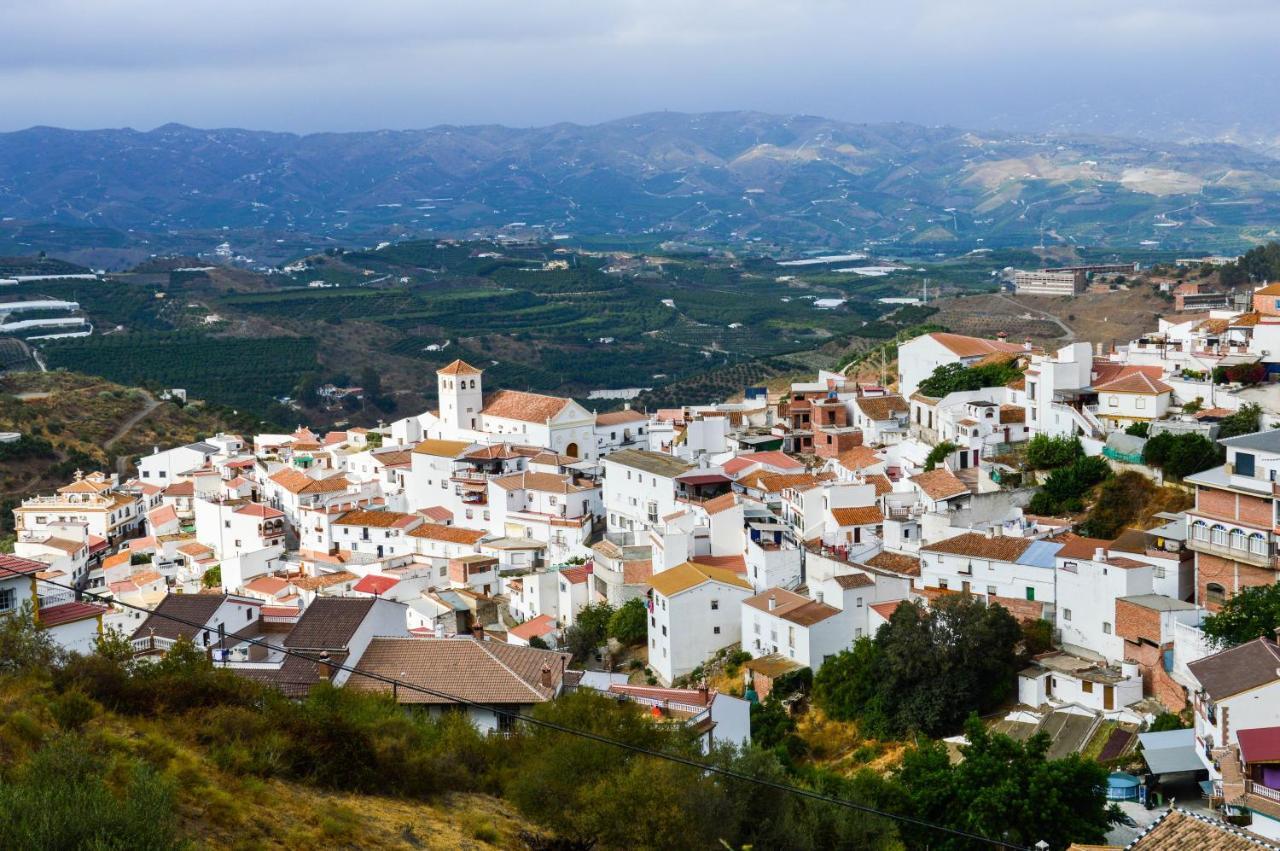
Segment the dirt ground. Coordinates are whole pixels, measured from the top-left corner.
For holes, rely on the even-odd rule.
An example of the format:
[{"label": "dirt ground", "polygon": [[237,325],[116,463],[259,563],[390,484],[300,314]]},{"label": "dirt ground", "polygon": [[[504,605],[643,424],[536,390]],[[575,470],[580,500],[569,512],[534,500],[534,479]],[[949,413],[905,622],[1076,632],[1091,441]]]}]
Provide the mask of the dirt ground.
[{"label": "dirt ground", "polygon": [[930,319],[958,333],[989,337],[1004,330],[1013,341],[1029,336],[1037,345],[1063,345],[1072,341],[1071,335],[1049,317],[1055,317],[1073,333],[1076,340],[1110,345],[1126,343],[1143,332],[1155,330],[1157,317],[1174,313],[1172,304],[1156,295],[1152,288],[1144,286],[1125,291],[1086,293],[1074,298],[993,294],[942,300],[936,303],[940,312]]}]

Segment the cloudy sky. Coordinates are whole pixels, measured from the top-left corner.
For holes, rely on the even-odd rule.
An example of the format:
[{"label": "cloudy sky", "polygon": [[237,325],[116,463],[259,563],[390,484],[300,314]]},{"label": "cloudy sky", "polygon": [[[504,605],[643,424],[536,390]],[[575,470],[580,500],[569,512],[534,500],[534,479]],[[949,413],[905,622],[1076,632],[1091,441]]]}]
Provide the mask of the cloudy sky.
[{"label": "cloudy sky", "polygon": [[645,111],[754,109],[782,113],[804,112],[857,121],[907,120],[930,124],[1042,128],[1063,125],[1118,132],[1182,121],[1251,125],[1262,117],[1271,122],[1280,94],[1273,42],[1280,29],[1280,3],[1275,0],[584,0],[216,0],[0,0],[0,131],[42,124],[79,128],[131,126],[142,130],[172,121],[198,126],[235,126],[303,132],[483,123],[539,125],[560,121],[595,122]]}]

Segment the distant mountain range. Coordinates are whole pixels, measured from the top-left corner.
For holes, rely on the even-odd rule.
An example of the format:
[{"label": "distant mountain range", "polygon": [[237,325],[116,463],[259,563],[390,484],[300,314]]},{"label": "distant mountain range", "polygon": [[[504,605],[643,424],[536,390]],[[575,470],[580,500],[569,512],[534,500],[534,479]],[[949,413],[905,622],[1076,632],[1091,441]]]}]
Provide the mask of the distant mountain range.
[{"label": "distant mountain range", "polygon": [[1231,249],[1271,236],[1280,218],[1280,161],[1261,149],[1221,143],[1180,145],[1112,138],[990,133],[904,124],[860,125],[813,117],[738,112],[705,114],[654,113],[591,126],[563,124],[531,129],[488,126],[306,135],[167,125],[148,132],[129,130],[74,131],[42,127],[0,135],[0,234],[20,228],[27,245],[38,249],[43,225],[82,230],[86,239],[164,245],[197,233],[199,244],[212,248],[223,234],[290,243],[299,235],[358,244],[401,235],[468,234],[511,225],[580,237],[647,234],[700,243],[748,243],[797,249],[886,245],[895,253],[1055,242],[1178,249]]}]

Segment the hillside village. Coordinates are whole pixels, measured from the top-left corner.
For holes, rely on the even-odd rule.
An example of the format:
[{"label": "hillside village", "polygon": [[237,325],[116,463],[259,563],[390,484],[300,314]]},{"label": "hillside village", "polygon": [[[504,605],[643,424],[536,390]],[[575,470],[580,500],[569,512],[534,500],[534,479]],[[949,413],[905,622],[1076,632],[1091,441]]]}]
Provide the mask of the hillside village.
[{"label": "hillside village", "polygon": [[[1140,795],[1170,797],[1190,782],[1206,808],[1261,838],[1280,843],[1280,650],[1271,634],[1222,650],[1200,626],[1244,590],[1277,584],[1280,513],[1280,386],[1265,380],[1280,369],[1280,284],[1258,288],[1246,308],[1170,314],[1140,338],[1103,350],[1079,341],[1049,352],[1022,340],[932,332],[899,344],[896,383],[880,387],[825,370],[776,394],[749,387],[742,401],[596,414],[571,399],[486,386],[484,371],[459,359],[436,371],[439,408],[374,429],[242,435],[220,433],[140,457],[133,477],[83,470],[55,492],[24,500],[15,510],[15,553],[0,557],[0,612],[30,606],[37,624],[68,650],[90,651],[101,634],[118,629],[139,659],[158,659],[185,638],[222,667],[296,697],[323,680],[442,712],[453,702],[483,731],[506,731],[512,716],[575,690],[599,691],[695,729],[706,749],[752,741],[751,705],[875,635],[905,608],[925,610],[960,596],[1003,608],[1024,624],[1047,623],[1052,642],[1017,674],[1013,699],[989,723],[1017,739],[1051,731],[1056,754],[1082,752],[1101,729],[1141,732],[1167,712],[1191,718],[1188,729],[1139,733],[1148,774]],[[1103,538],[1079,533],[1090,488],[1107,476],[1135,472],[1188,493],[1186,511],[1161,511]],[[584,651],[582,634],[602,605],[643,616],[644,631],[631,645],[601,637]],[[1199,438],[1222,454],[1184,471],[1152,447]],[[1064,460],[1038,470],[1026,460],[1049,446],[1065,451]],[[1054,479],[1077,468],[1097,473],[1075,489]],[[394,679],[445,695],[395,688]]]}]

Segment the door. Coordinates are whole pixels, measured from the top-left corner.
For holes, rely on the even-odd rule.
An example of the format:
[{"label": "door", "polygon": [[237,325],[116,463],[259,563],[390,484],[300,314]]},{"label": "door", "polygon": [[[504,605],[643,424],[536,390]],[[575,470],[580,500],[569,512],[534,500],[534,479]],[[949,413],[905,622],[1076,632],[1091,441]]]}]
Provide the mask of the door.
[{"label": "door", "polygon": [[1114,709],[1114,687],[1110,685],[1104,685],[1104,709],[1109,710]]},{"label": "door", "polygon": [[966,594],[970,592],[970,588],[971,584],[969,581],[962,581],[962,592]]}]

